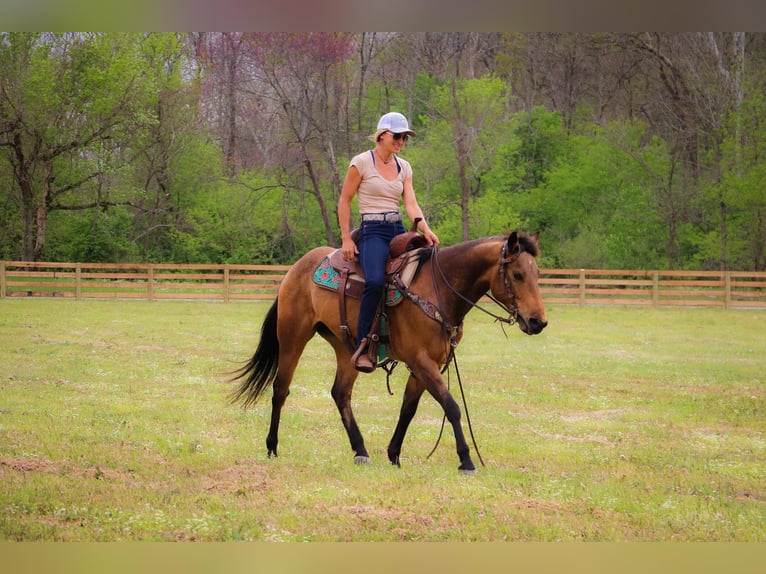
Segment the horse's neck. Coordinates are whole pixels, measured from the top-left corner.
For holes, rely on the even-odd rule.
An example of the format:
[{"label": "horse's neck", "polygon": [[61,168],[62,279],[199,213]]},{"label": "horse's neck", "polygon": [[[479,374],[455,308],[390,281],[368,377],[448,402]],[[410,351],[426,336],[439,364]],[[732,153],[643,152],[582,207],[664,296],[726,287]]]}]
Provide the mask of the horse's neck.
[{"label": "horse's neck", "polygon": [[[472,307],[471,303],[476,303],[490,288],[492,273],[496,272],[499,261],[499,256],[502,239],[488,238],[456,245],[442,249],[439,255],[439,263],[450,286],[462,296],[450,297],[454,311],[455,319],[461,320]],[[466,302],[463,298],[468,299],[470,303]]]}]

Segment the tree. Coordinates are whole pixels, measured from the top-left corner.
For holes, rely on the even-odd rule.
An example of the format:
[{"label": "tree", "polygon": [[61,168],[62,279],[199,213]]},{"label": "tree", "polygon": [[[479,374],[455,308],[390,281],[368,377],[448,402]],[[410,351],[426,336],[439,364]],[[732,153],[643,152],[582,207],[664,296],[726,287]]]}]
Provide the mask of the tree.
[{"label": "tree", "polygon": [[91,209],[97,205],[96,201],[74,204],[64,203],[65,197],[114,170],[113,153],[123,146],[143,121],[141,104],[143,71],[139,65],[135,37],[128,35],[3,33],[0,37],[0,148],[3,158],[10,166],[22,224],[21,259],[38,260],[45,247],[48,214],[55,209]]},{"label": "tree", "polygon": [[[331,218],[325,194],[329,190],[329,198],[335,204],[339,196],[342,182],[338,166],[338,150],[347,111],[349,88],[344,76],[345,65],[354,48],[353,37],[349,34],[316,32],[312,33],[254,33],[247,36],[250,55],[264,90],[259,96],[274,101],[274,107],[297,150],[297,156],[287,155],[287,160],[297,159],[304,169],[309,181],[308,189],[316,200],[325,229],[327,244],[336,245],[336,217]],[[326,174],[329,180],[329,186],[322,185]]]},{"label": "tree", "polygon": [[213,127],[213,133],[217,134],[222,149],[227,170],[231,177],[235,176],[240,166],[248,166],[249,149],[243,147],[242,116],[245,105],[243,101],[243,92],[249,80],[250,71],[246,62],[247,48],[243,33],[233,32],[212,33],[202,32],[191,36],[195,54],[204,73],[204,96],[200,101],[201,112],[209,125]]},{"label": "tree", "polygon": [[717,234],[710,233],[716,241],[713,245],[709,244],[705,259],[699,263],[706,264],[723,258],[721,251],[725,248],[725,259],[731,268],[766,270],[766,189],[763,184],[766,177],[766,141],[764,119],[766,115],[766,67],[753,61],[754,72],[749,80],[743,82],[742,88],[748,97],[743,99],[741,106],[733,112],[726,129],[726,136],[722,148],[721,166],[722,174],[720,191],[713,196],[713,203],[721,202],[727,213],[727,226],[720,226],[721,234],[726,228],[728,241],[724,243]]},{"label": "tree", "polygon": [[338,242],[333,210],[348,157],[357,152],[380,114],[393,110],[405,112],[418,135],[404,151],[415,168],[415,184],[423,210],[446,243],[521,225],[544,231],[546,264],[760,269],[766,267],[763,120],[766,109],[766,34],[734,32],[656,33],[296,33],[202,33],[188,34],[0,33],[0,258],[111,260],[290,262],[316,244]]},{"label": "tree", "polygon": [[[427,134],[426,140],[415,150],[408,151],[418,166],[417,179],[432,188],[426,190],[424,210],[429,211],[429,203],[436,202],[444,206],[454,206],[458,209],[450,209],[459,222],[459,232],[454,239],[458,241],[468,240],[472,234],[472,225],[485,229],[480,220],[488,218],[487,212],[472,209],[484,191],[483,179],[491,167],[492,158],[506,137],[508,126],[506,114],[506,104],[507,94],[505,84],[497,78],[470,79],[472,80],[454,78],[447,83],[435,87],[430,99],[429,117],[424,121]],[[434,220],[438,230],[439,215]],[[432,216],[427,212],[430,221]]]},{"label": "tree", "polygon": [[[740,33],[729,34],[697,33],[674,34],[641,33],[628,35],[627,50],[635,49],[645,56],[643,68],[650,83],[649,97],[643,107],[646,120],[653,130],[669,143],[673,172],[665,189],[669,195],[665,200],[667,221],[670,232],[669,243],[669,262],[671,267],[681,263],[679,230],[688,224],[696,224],[710,217],[699,210],[703,200],[702,189],[708,185],[720,189],[721,178],[720,163],[725,121],[731,111],[741,107],[740,89],[744,51],[744,36]],[[722,243],[720,266],[726,268],[727,207],[724,198],[719,199],[720,239]]]},{"label": "tree", "polygon": [[[122,170],[126,186],[137,192],[131,201],[134,217],[131,235],[140,246],[143,259],[149,259],[153,250],[159,251],[156,256],[162,257],[172,250],[166,232],[184,227],[187,223],[186,212],[195,191],[211,183],[212,175],[221,175],[216,166],[210,164],[207,145],[200,141],[205,135],[197,133],[197,114],[194,105],[197,91],[183,80],[182,71],[185,60],[183,39],[174,33],[152,33],[142,38],[140,50],[141,64],[144,70],[145,114],[149,120],[133,135],[132,161]],[[202,163],[190,170],[195,160]],[[189,171],[195,175],[190,178]]]}]

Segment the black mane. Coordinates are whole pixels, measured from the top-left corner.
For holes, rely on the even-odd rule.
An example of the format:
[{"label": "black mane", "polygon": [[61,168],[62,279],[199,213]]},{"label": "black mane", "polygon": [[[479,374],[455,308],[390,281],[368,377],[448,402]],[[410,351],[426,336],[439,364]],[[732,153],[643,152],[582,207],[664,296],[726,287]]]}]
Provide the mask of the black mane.
[{"label": "black mane", "polygon": [[[539,247],[535,236],[534,238],[525,232],[519,231],[516,232],[519,249],[519,253],[525,252],[536,258],[540,253]],[[431,259],[433,250],[429,248],[421,248],[418,254],[419,260],[419,266]],[[487,237],[470,240],[464,244],[475,244],[482,243],[486,241],[491,241],[502,240],[507,241],[511,234],[510,233],[503,237]]]}]

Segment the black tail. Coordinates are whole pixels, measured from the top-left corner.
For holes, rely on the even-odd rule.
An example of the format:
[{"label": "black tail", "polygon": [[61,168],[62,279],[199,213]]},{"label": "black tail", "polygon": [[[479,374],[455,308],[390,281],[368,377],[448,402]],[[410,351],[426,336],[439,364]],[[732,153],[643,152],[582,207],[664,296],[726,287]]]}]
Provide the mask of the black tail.
[{"label": "black tail", "polygon": [[264,391],[273,384],[277,374],[279,354],[279,342],[277,336],[277,323],[278,301],[276,298],[262,323],[260,341],[252,358],[240,369],[234,372],[233,381],[247,377],[232,393],[231,402],[235,403],[241,400],[245,408],[256,403]]}]

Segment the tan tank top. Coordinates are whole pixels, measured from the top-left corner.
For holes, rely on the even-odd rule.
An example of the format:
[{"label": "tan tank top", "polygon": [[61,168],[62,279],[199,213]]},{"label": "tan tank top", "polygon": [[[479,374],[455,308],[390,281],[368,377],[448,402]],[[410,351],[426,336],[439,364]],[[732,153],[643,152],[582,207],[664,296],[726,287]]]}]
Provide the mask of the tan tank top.
[{"label": "tan tank top", "polygon": [[396,177],[392,180],[388,180],[381,175],[375,167],[373,154],[371,150],[359,154],[351,160],[350,165],[356,167],[361,176],[361,181],[357,192],[360,214],[399,211],[399,203],[404,187],[404,180],[412,178],[412,169],[410,164],[404,159],[394,156],[398,172]]}]

